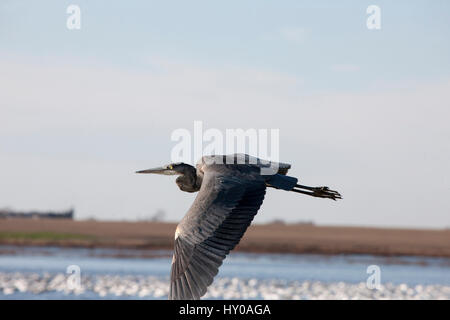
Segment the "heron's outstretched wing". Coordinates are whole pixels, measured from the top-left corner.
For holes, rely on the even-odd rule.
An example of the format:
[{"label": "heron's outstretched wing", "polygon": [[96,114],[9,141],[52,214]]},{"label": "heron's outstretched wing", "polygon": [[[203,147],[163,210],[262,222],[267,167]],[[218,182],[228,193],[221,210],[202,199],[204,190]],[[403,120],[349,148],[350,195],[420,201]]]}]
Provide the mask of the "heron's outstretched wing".
[{"label": "heron's outstretched wing", "polygon": [[201,188],[192,206],[177,228],[175,239],[175,246],[172,264],[169,299],[198,299],[206,293],[207,288],[212,282],[227,254],[237,245],[259,209],[263,201],[266,187],[264,181],[254,176],[235,177],[231,174],[213,172],[205,172]]}]

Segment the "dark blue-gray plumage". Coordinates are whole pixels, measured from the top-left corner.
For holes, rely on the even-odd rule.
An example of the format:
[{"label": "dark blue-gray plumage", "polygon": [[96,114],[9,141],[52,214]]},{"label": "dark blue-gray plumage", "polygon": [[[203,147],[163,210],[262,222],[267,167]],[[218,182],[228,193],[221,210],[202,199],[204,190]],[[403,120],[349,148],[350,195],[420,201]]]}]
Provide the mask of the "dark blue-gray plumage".
[{"label": "dark blue-gray plumage", "polygon": [[[187,192],[199,192],[190,209],[178,225],[175,232],[175,241],[171,272],[169,299],[198,299],[206,293],[227,254],[238,244],[263,202],[267,187],[297,192],[316,197],[327,198],[335,200],[341,198],[339,193],[324,187],[310,187],[297,184],[298,179],[286,175],[291,166],[284,163],[271,163],[246,155],[237,154],[225,156],[205,156],[197,163],[196,168],[184,163],[175,163],[159,168],[138,171],[137,173],[152,173],[170,175],[178,175],[176,182],[180,189]],[[276,169],[271,175],[265,172],[271,168]]]}]

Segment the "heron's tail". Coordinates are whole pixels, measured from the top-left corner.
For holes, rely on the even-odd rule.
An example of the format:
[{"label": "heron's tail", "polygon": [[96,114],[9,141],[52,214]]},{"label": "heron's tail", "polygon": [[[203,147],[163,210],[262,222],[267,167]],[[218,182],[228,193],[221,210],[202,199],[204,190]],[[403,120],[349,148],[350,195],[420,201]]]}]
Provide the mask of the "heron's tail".
[{"label": "heron's tail", "polygon": [[[289,191],[291,191],[304,194],[315,197],[326,198],[328,198],[336,201],[338,199],[342,199],[342,197],[339,192],[332,190],[331,191],[328,187],[322,186],[324,187],[312,187],[296,184],[292,190]],[[304,191],[307,190],[309,191]]]}]

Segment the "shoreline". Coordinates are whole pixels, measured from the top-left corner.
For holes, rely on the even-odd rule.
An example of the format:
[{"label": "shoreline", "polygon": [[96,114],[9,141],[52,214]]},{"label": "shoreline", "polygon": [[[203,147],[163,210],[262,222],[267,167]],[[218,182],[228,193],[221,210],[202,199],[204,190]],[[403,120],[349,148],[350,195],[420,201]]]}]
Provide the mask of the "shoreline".
[{"label": "shoreline", "polygon": [[[386,256],[450,257],[450,230],[391,229],[383,228],[353,227],[336,227],[293,224],[256,224],[249,227],[239,245],[234,250],[240,252],[257,253],[339,255],[363,255]],[[62,220],[48,219],[0,219],[0,245],[25,246],[42,246],[90,248],[132,249],[147,250],[173,250],[173,236],[177,223],[147,222],[127,222]]]}]

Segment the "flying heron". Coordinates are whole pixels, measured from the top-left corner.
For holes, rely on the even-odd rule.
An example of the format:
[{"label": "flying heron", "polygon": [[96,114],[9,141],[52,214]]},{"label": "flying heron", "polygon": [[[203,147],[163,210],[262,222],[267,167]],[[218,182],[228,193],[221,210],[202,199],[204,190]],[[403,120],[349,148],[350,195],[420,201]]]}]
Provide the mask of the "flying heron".
[{"label": "flying heron", "polygon": [[[331,190],[327,187],[311,187],[297,184],[298,179],[286,175],[292,165],[285,163],[268,162],[251,156],[238,154],[225,156],[205,156],[200,159],[195,167],[184,163],[175,163],[157,168],[137,171],[137,173],[172,175],[178,175],[176,182],[181,190],[187,192],[199,192],[190,209],[178,225],[175,232],[174,252],[172,260],[169,299],[198,299],[206,293],[227,254],[238,244],[263,202],[267,187],[299,193],[314,197],[334,199],[341,199],[341,195],[336,191]],[[275,174],[262,174],[263,169],[276,168]]]}]

